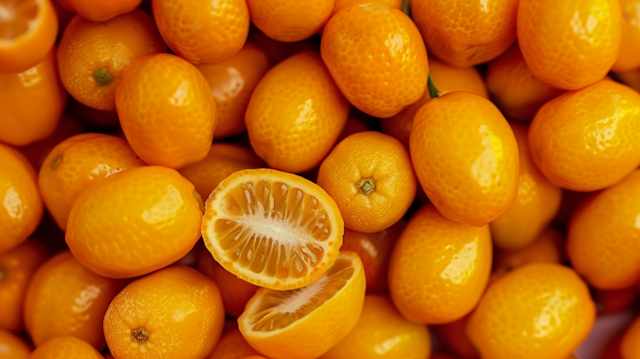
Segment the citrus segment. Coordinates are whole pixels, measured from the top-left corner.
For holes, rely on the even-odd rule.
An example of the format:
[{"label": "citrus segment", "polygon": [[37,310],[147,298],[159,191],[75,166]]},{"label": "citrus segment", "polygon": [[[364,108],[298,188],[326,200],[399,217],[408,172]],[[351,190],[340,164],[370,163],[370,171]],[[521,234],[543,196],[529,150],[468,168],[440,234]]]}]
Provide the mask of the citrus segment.
[{"label": "citrus segment", "polygon": [[240,330],[251,346],[263,354],[273,359],[295,359],[316,358],[323,354],[345,337],[357,322],[363,306],[366,283],[362,263],[357,254],[345,250],[339,256],[334,265],[319,279],[307,287],[288,291],[278,291],[266,289],[260,289],[247,305],[245,311],[238,320]]},{"label": "citrus segment", "polygon": [[207,200],[202,229],[205,244],[216,260],[228,271],[253,284],[278,290],[295,289],[312,283],[325,273],[335,260],[342,242],[344,223],[336,204],[324,190],[315,184],[299,176],[270,169],[255,169],[236,172],[220,183]]}]

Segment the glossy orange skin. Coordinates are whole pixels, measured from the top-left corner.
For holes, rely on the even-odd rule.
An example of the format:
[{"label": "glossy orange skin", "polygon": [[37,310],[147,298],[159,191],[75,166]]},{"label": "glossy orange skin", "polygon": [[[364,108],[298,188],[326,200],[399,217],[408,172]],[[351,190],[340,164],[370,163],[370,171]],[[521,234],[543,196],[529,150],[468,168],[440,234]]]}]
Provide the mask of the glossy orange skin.
[{"label": "glossy orange skin", "polygon": [[548,225],[555,216],[560,206],[562,197],[562,190],[548,181],[536,167],[531,157],[527,141],[528,126],[519,124],[510,124],[516,139],[519,155],[519,168],[518,191],[512,204],[506,212],[498,219],[490,224],[493,242],[498,247],[504,249],[515,249],[522,248],[533,242]]},{"label": "glossy orange skin", "polygon": [[33,233],[42,218],[43,205],[37,188],[35,171],[29,162],[19,151],[0,143],[0,203],[4,203],[0,208],[0,254],[1,254],[25,241],[29,235]]},{"label": "glossy orange skin", "polygon": [[230,58],[242,48],[248,36],[250,19],[246,0],[221,0],[217,1],[199,0],[190,0],[187,7],[181,0],[153,0],[152,4],[154,17],[159,30],[166,43],[177,55],[194,64],[213,63],[218,63]]},{"label": "glossy orange skin", "polygon": [[227,137],[240,133],[246,129],[244,117],[251,95],[261,79],[271,66],[270,61],[265,51],[257,45],[248,41],[241,50],[230,58],[218,64],[206,64],[197,66],[207,81],[218,106],[218,123],[214,135],[215,139]]},{"label": "glossy orange skin", "polygon": [[346,122],[350,106],[340,91],[317,53],[313,52],[304,52],[295,55],[277,65],[267,72],[253,92],[245,116],[246,124],[251,144],[256,153],[272,168],[294,173],[304,172],[317,166],[327,155],[334,145]]},{"label": "glossy orange skin", "polygon": [[84,125],[74,116],[66,112],[61,118],[54,132],[48,137],[44,139],[19,148],[20,152],[26,157],[35,169],[39,169],[41,167],[49,153],[57,144],[70,137],[81,133],[85,131]]},{"label": "glossy orange skin", "polygon": [[81,339],[71,336],[65,336],[53,338],[40,345],[34,350],[29,359],[65,359],[69,358],[80,359],[103,359],[104,357],[94,348],[89,344]]},{"label": "glossy orange skin", "polygon": [[466,329],[468,334],[483,358],[508,359],[542,358],[553,359],[566,359],[586,337],[594,323],[596,310],[586,285],[572,269],[557,264],[535,263],[518,268],[508,273],[489,286],[478,306],[471,316]]},{"label": "glossy orange skin", "polygon": [[363,233],[348,229],[345,229],[341,250],[345,250],[352,251],[358,254],[363,263],[366,281],[366,290],[367,294],[383,294],[388,293],[388,269],[393,248],[405,227],[406,223],[403,219],[392,226],[379,232],[371,233]]},{"label": "glossy orange skin", "polygon": [[622,339],[620,345],[620,353],[622,358],[627,359],[633,359],[637,358],[640,354],[640,317],[635,319],[635,320],[627,330]]},{"label": "glossy orange skin", "polygon": [[28,359],[32,351],[30,347],[26,342],[9,331],[0,328],[0,348],[3,348],[0,351],[0,359]]},{"label": "glossy orange skin", "polygon": [[527,65],[518,46],[514,45],[511,49],[489,64],[486,74],[486,83],[492,99],[498,108],[510,119],[522,121],[533,119],[538,109],[548,101],[562,94],[564,90],[551,87],[535,77]]},{"label": "glossy orange skin", "polygon": [[622,14],[621,19],[621,26],[622,24],[621,35],[620,50],[617,58],[611,69],[613,71],[630,71],[640,68],[640,51],[637,46],[640,41],[640,1],[636,0],[618,0]]},{"label": "glossy orange skin", "polygon": [[430,327],[438,340],[448,349],[461,359],[476,359],[480,357],[475,347],[471,342],[465,331],[466,326],[471,315],[468,315],[453,322]]},{"label": "glossy orange skin", "polygon": [[225,312],[229,315],[236,318],[240,316],[244,310],[246,305],[249,300],[255,293],[259,287],[252,284],[241,279],[227,271],[217,263],[211,254],[207,250],[203,250],[199,256],[198,265],[198,270],[211,278],[219,288],[221,294]]},{"label": "glossy orange skin", "polygon": [[576,90],[592,84],[604,78],[618,57],[621,38],[621,16],[620,7],[617,0],[556,1],[552,0],[520,0],[517,19],[517,28],[519,45],[525,60],[533,75],[551,86],[568,90]]},{"label": "glossy orange skin", "polygon": [[44,263],[33,276],[26,294],[24,305],[24,318],[27,331],[36,346],[40,345],[51,338],[69,335],[86,341],[98,350],[106,349],[102,323],[104,315],[110,302],[126,284],[125,281],[106,278],[92,272],[80,264],[69,251],[63,251]]},{"label": "glossy orange skin", "polygon": [[294,42],[303,40],[312,36],[318,32],[327,21],[332,14],[334,8],[335,0],[322,0],[308,1],[286,0],[246,0],[250,11],[252,23],[268,36],[278,41],[285,42]]},{"label": "glossy orange skin", "polygon": [[131,12],[132,11],[139,6],[142,0],[56,0],[59,2],[67,9],[77,13],[84,18],[96,22],[106,21],[119,15]]},{"label": "glossy orange skin", "polygon": [[[472,67],[466,68],[457,68],[432,57],[429,60],[429,66],[430,74],[438,90],[440,95],[456,91],[467,91],[488,99],[489,97],[486,85],[482,76],[478,70]],[[419,109],[431,99],[429,91],[425,91],[421,99],[409,106],[393,117],[381,120],[381,128],[383,132],[392,136],[399,140],[408,148],[411,129],[415,116]]]},{"label": "glossy orange skin", "polygon": [[[115,92],[122,79],[124,69],[128,67],[133,60],[142,56],[157,53],[165,53],[167,49],[151,17],[141,9],[136,9],[131,12],[117,16],[108,20],[99,22],[88,20],[80,16],[75,16],[65,30],[58,50],[58,62],[60,73],[64,86],[74,98],[83,104],[101,111],[112,111],[116,110],[115,99]],[[95,80],[94,73],[104,67],[113,80],[107,84],[103,85]]]},{"label": "glossy orange skin", "polygon": [[217,121],[217,106],[204,76],[192,65],[177,56],[166,54],[156,54],[138,58],[125,69],[121,82],[116,91],[116,105],[122,128],[129,143],[142,160],[151,165],[159,165],[176,169],[203,160],[209,151]]},{"label": "glossy orange skin", "polygon": [[[368,131],[351,135],[338,144],[320,166],[317,182],[336,202],[344,220],[346,228],[366,233],[378,232],[388,228],[400,220],[414,200],[417,187],[417,181],[408,152],[397,139],[375,131]],[[360,183],[367,180],[373,187],[369,194]]]},{"label": "glossy orange skin", "polygon": [[[192,268],[181,266],[172,266],[132,282],[116,296],[110,305],[104,318],[104,326],[105,336],[111,352],[119,359],[152,359],[156,358],[177,359],[200,359],[206,357],[214,348],[220,337],[224,323],[224,310],[219,289],[212,280]],[[147,332],[145,341],[134,341],[134,330],[142,328]]]},{"label": "glossy orange skin", "polygon": [[233,173],[244,169],[263,168],[268,166],[250,149],[241,145],[226,143],[214,143],[205,159],[200,162],[184,167],[179,170],[180,174],[190,181],[203,199],[206,200],[219,183]]},{"label": "glossy orange skin", "polygon": [[[16,24],[28,21],[35,21],[30,25],[31,29],[26,28],[27,24],[23,24],[25,28],[21,29],[21,33],[12,33],[8,36],[4,34],[0,37],[2,43],[0,43],[0,73],[16,73],[25,71],[35,66],[43,60],[52,48],[56,39],[58,31],[58,20],[53,6],[50,0],[42,0],[37,2],[35,13],[35,17],[11,19],[9,22]],[[10,14],[14,14],[12,7],[6,1],[2,8]],[[15,5],[12,1],[11,5]]]},{"label": "glossy orange skin", "polygon": [[410,152],[414,168],[424,191],[435,206],[446,218],[476,226],[481,226],[500,218],[512,204],[517,193],[519,170],[518,148],[512,129],[497,108],[488,100],[467,92],[452,92],[430,101],[419,110],[415,117],[410,136]]},{"label": "glossy orange skin", "polygon": [[491,238],[488,226],[475,227],[449,220],[440,214],[433,205],[427,204],[413,215],[399,239],[393,251],[389,268],[389,289],[394,303],[404,317],[411,321],[424,324],[439,324],[451,322],[461,318],[470,312],[477,304],[485,290],[491,269],[492,255]]},{"label": "glossy orange skin", "polygon": [[49,212],[62,230],[66,231],[68,218],[73,204],[80,192],[91,185],[113,174],[130,168],[144,166],[144,162],[139,159],[125,140],[115,136],[93,133],[85,133],[66,139],[55,147],[46,158],[38,176],[38,185],[44,202]]},{"label": "glossy orange skin", "polygon": [[[397,358],[410,359],[424,359],[429,357],[431,350],[431,342],[428,329],[422,325],[410,322],[399,313],[388,296],[378,295],[366,295],[364,301],[362,312],[354,328],[339,342],[318,359],[350,359],[354,358],[365,359],[393,359]],[[386,348],[388,342],[395,343]]]},{"label": "glossy orange skin", "polygon": [[41,264],[45,261],[48,256],[48,252],[43,245],[33,240],[28,240],[22,244],[0,255],[0,302],[4,304],[0,308],[0,328],[16,332],[20,332],[23,328],[23,310],[24,300],[29,283],[33,275]]},{"label": "glossy orange skin", "polygon": [[415,24],[402,12],[381,3],[356,3],[339,11],[328,21],[324,29],[321,44],[322,57],[338,86],[349,101],[360,110],[370,115],[381,118],[388,118],[397,114],[405,108],[420,99],[426,90],[427,78],[429,70],[427,54],[422,38]]},{"label": "glossy orange skin", "polygon": [[640,194],[640,171],[636,170],[621,182],[585,200],[575,212],[569,225],[567,241],[567,253],[575,269],[592,285],[601,289],[619,289],[631,286],[640,279],[640,249],[638,241],[640,237],[640,229],[637,224],[637,219],[640,214],[640,206],[636,200]]},{"label": "glossy orange skin", "polygon": [[259,353],[249,345],[242,335],[239,329],[235,328],[227,332],[223,335],[215,348],[208,358],[209,359],[239,359],[253,355],[258,355]]},{"label": "glossy orange skin", "polygon": [[412,17],[422,34],[429,52],[451,65],[459,67],[469,67],[492,60],[501,54],[513,44],[516,38],[516,16],[519,0],[456,0],[432,1],[410,0]]},{"label": "glossy orange skin", "polygon": [[402,10],[403,4],[403,0],[370,0],[372,1],[366,0],[335,0],[335,4],[333,9],[332,14],[333,15],[343,8],[344,8],[358,2],[377,2],[385,4],[389,6],[398,10]]},{"label": "glossy orange skin", "polygon": [[530,127],[528,141],[531,154],[538,169],[555,185],[575,191],[593,191],[608,187],[620,181],[640,165],[640,94],[625,86],[606,79],[586,88],[576,91],[569,92],[545,104],[537,113]]},{"label": "glossy orange skin", "polygon": [[517,268],[527,264],[544,262],[545,263],[555,263],[560,264],[564,256],[564,240],[562,234],[555,229],[551,228],[547,228],[531,243],[521,248],[512,250],[497,250],[495,253],[494,267],[497,269],[502,268],[509,270]]},{"label": "glossy orange skin", "polygon": [[53,48],[42,61],[33,67],[23,72],[12,74],[0,74],[0,106],[3,110],[0,119],[0,141],[17,146],[23,146],[50,136],[56,127],[67,103],[67,94],[62,85],[58,75],[55,54],[55,48]]},{"label": "glossy orange skin", "polygon": [[[189,252],[201,236],[200,229],[203,211],[202,200],[191,183],[174,170],[157,166],[145,166],[130,169],[110,176],[82,191],[74,203],[69,217],[66,239],[67,244],[78,261],[96,273],[113,278],[128,278],[143,275],[164,267],[180,259]],[[149,242],[153,244],[150,251]]]}]

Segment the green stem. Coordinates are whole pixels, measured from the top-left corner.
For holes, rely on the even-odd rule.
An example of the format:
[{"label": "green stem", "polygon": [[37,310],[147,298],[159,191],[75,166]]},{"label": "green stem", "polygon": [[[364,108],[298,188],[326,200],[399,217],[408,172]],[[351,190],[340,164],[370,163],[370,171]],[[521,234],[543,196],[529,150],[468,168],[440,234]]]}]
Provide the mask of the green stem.
[{"label": "green stem", "polygon": [[93,76],[96,82],[99,87],[103,87],[107,85],[113,81],[113,78],[108,71],[109,70],[105,67],[102,68],[97,70],[93,73]]},{"label": "green stem", "polygon": [[431,98],[436,98],[440,96],[440,93],[430,73],[428,76],[428,88]]},{"label": "green stem", "polygon": [[411,14],[409,0],[404,0],[403,3],[403,11],[407,16],[411,17]]},{"label": "green stem", "polygon": [[371,178],[363,178],[356,183],[356,186],[360,192],[368,196],[370,196],[375,190],[375,179]]}]

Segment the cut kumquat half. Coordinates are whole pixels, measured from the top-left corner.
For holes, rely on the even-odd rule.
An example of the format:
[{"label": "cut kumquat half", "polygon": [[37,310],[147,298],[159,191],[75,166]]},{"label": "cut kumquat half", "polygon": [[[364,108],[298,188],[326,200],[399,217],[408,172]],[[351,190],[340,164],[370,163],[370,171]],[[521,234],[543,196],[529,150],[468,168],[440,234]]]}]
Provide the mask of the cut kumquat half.
[{"label": "cut kumquat half", "polygon": [[286,290],[299,288],[315,282],[332,266],[338,255],[344,231],[344,222],[335,201],[319,186],[297,175],[270,169],[251,169],[236,172],[222,181],[209,197],[206,203],[202,227],[202,233],[206,246],[216,260],[227,270],[242,279],[259,286],[277,290]]},{"label": "cut kumquat half", "polygon": [[34,66],[44,59],[54,44],[58,29],[58,23],[56,14],[50,0],[0,0],[0,73],[15,73],[24,71]]},{"label": "cut kumquat half", "polygon": [[262,354],[273,359],[306,359],[316,358],[325,353],[347,335],[355,325],[362,311],[365,294],[366,281],[361,260],[354,252],[342,251],[333,266],[319,279],[309,286],[289,291],[279,291],[260,288],[248,303],[243,314],[238,319],[239,329],[250,345]]}]

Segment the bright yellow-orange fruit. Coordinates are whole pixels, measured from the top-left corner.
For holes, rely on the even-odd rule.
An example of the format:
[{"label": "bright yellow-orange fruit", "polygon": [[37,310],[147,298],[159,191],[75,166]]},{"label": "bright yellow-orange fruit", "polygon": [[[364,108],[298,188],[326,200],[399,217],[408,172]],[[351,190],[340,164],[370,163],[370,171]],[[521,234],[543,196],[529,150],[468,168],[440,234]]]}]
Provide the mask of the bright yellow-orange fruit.
[{"label": "bright yellow-orange fruit", "polygon": [[94,21],[105,21],[122,14],[129,13],[139,6],[142,0],[57,0],[64,8],[77,13],[84,18]]},{"label": "bright yellow-orange fruit", "polygon": [[330,17],[334,8],[335,0],[319,0],[309,1],[287,0],[247,0],[251,16],[251,22],[268,36],[278,41],[285,42],[294,42],[303,40],[312,36],[318,32]]},{"label": "bright yellow-orange fruit", "polygon": [[344,126],[348,117],[349,105],[334,82],[318,54],[313,52],[305,52],[293,56],[272,68],[262,79],[252,94],[245,116],[247,129],[252,146],[256,152],[272,168],[295,173],[305,172],[317,166],[326,156],[334,145]]},{"label": "bright yellow-orange fruit", "polygon": [[596,310],[587,286],[573,270],[558,264],[538,263],[527,265],[509,272],[490,286],[472,315],[467,326],[467,333],[483,358],[502,359],[531,359],[535,358],[558,359],[566,359],[586,337],[594,323]]},{"label": "bright yellow-orange fruit", "polygon": [[331,195],[338,205],[347,228],[361,232],[370,233],[381,231],[393,225],[405,214],[415,197],[417,182],[407,150],[393,137],[373,131],[367,131],[349,136],[337,145],[321,165],[318,176],[317,183]]},{"label": "bright yellow-orange fruit", "polygon": [[27,292],[24,307],[24,315],[26,328],[36,347],[52,338],[70,335],[84,340],[99,350],[104,350],[106,346],[103,331],[103,319],[110,302],[126,284],[125,281],[106,278],[92,272],[80,264],[69,251],[63,251],[43,264],[34,275]]},{"label": "bright yellow-orange fruit", "polygon": [[393,359],[397,358],[410,359],[424,359],[429,357],[431,350],[431,342],[427,328],[422,325],[410,322],[402,316],[394,306],[393,302],[386,296],[376,295],[366,295],[362,312],[355,326],[346,337],[330,349],[327,353],[319,358],[324,359]]},{"label": "bright yellow-orange fruit", "polygon": [[367,285],[366,289],[368,294],[375,293],[384,294],[388,292],[388,271],[392,250],[406,225],[405,220],[401,220],[392,226],[384,230],[373,233],[364,233],[352,230],[345,229],[341,250],[346,250],[354,252],[359,255],[363,263]]},{"label": "bright yellow-orange fruit", "polygon": [[138,158],[129,145],[124,139],[115,136],[93,133],[87,133],[74,136],[60,143],[49,153],[39,173],[38,184],[44,203],[61,230],[66,231],[68,217],[73,203],[82,190],[99,181],[111,175],[133,167],[145,166],[144,162]]},{"label": "bright yellow-orange fruit", "polygon": [[618,0],[592,0],[570,1],[540,0],[520,0],[517,19],[517,28],[519,45],[528,66],[535,77],[554,87],[570,90],[576,90],[592,84],[604,78],[618,57],[621,38],[621,14]]},{"label": "bright yellow-orange fruit", "polygon": [[179,168],[203,160],[209,151],[217,121],[217,106],[205,78],[195,67],[179,57],[168,54],[156,54],[138,58],[126,68],[116,92],[116,105],[123,131],[129,143],[142,160],[151,165],[159,165],[172,168]]},{"label": "bright yellow-orange fruit", "polygon": [[0,108],[2,108],[2,116],[0,116],[0,141],[17,146],[23,146],[38,140],[45,139],[53,133],[65,108],[67,101],[67,94],[62,86],[58,73],[56,61],[56,51],[55,46],[38,64],[22,72],[11,74],[0,74]]},{"label": "bright yellow-orange fruit", "polygon": [[238,329],[233,329],[223,334],[220,340],[211,354],[207,359],[241,359],[247,356],[259,354],[256,350],[251,347]]},{"label": "bright yellow-orange fruit", "polygon": [[200,254],[197,266],[198,270],[213,279],[220,290],[225,312],[229,315],[236,318],[240,316],[244,310],[247,303],[255,293],[259,287],[256,286],[237,277],[229,272],[219,265],[207,250],[203,250]]},{"label": "bright yellow-orange fruit", "polygon": [[516,17],[519,0],[452,0],[436,1],[410,0],[412,17],[422,34],[427,46],[428,50],[447,63],[459,67],[468,67],[489,61],[500,55],[512,45],[516,38]]},{"label": "bright yellow-orange fruit", "polygon": [[98,274],[115,278],[129,278],[149,273],[173,263],[188,253],[200,237],[200,228],[202,216],[202,200],[191,183],[174,170],[157,166],[144,166],[130,169],[110,176],[86,189],[78,196],[71,209],[66,236],[66,241],[71,251],[79,262]]},{"label": "bright yellow-orange fruit", "polygon": [[621,44],[619,53],[616,61],[612,67],[612,71],[630,71],[640,68],[640,47],[637,46],[640,44],[640,0],[618,0],[621,8],[622,16]]},{"label": "bright yellow-orange fruit", "polygon": [[71,95],[82,104],[101,111],[116,111],[115,92],[121,81],[124,69],[135,59],[145,55],[167,52],[167,48],[162,39],[151,16],[141,9],[136,9],[102,22],[91,21],[79,16],[74,17],[65,30],[58,51],[58,65],[62,82]]},{"label": "bright yellow-orange fruit", "polygon": [[211,279],[191,268],[182,266],[174,266],[156,272],[131,283],[117,295],[109,306],[104,318],[104,327],[105,335],[110,351],[119,359],[200,359],[206,357],[214,348],[220,337],[224,322],[224,310],[219,289]]},{"label": "bright yellow-orange fruit", "polygon": [[500,111],[489,100],[467,92],[453,92],[431,100],[417,112],[412,128],[410,139],[410,152],[415,171],[425,193],[440,212],[447,218],[476,226],[481,226],[500,218],[511,205],[517,192],[519,165],[517,144],[512,130]]},{"label": "bright yellow-orange fruit", "polygon": [[623,359],[635,359],[640,358],[640,316],[635,319],[635,320],[627,330],[623,336],[622,340],[620,344],[620,354]]},{"label": "bright yellow-orange fruit", "polygon": [[308,286],[294,290],[282,291],[260,289],[247,305],[245,311],[238,320],[240,331],[253,348],[272,359],[316,359],[334,346],[348,334],[356,324],[361,313],[364,300],[366,283],[362,263],[356,253],[343,250],[333,265],[321,278]]},{"label": "bright yellow-orange fruit", "polygon": [[65,336],[53,338],[40,345],[34,350],[29,359],[67,359],[71,358],[76,359],[105,359],[98,351],[85,341],[71,336]]},{"label": "bright yellow-orange fruit", "polygon": [[260,80],[270,67],[271,63],[265,51],[253,42],[247,42],[241,50],[230,58],[218,64],[204,64],[197,67],[207,80],[217,104],[218,112],[218,122],[213,138],[222,138],[237,134],[245,130],[245,114],[251,95]]},{"label": "bright yellow-orange fruit", "polygon": [[324,28],[321,44],[322,58],[342,92],[353,105],[362,111],[375,117],[386,118],[392,117],[408,106],[420,99],[425,92],[429,70],[426,50],[420,34],[414,23],[402,11],[392,8],[385,4],[373,3],[358,3],[344,8],[331,17]]},{"label": "bright yellow-orange fruit", "polygon": [[[28,240],[22,244],[0,255],[0,304],[0,328],[6,329],[15,332],[20,332],[23,328],[23,313],[24,301],[28,286],[34,274],[38,268],[46,259],[48,255],[47,250],[39,243],[33,240]],[[0,354],[0,358],[4,359]]]},{"label": "bright yellow-orange fruit", "polygon": [[[479,71],[475,67],[459,68],[447,64],[432,57],[429,60],[429,68],[430,74],[437,88],[440,95],[456,91],[467,91],[488,99],[489,97],[486,84]],[[409,106],[393,117],[381,120],[381,128],[383,132],[394,137],[399,140],[408,148],[411,129],[415,116],[419,109],[431,99],[429,91],[425,91],[421,99]]]},{"label": "bright yellow-orange fruit", "polygon": [[2,14],[2,26],[0,30],[0,73],[15,73],[27,70],[42,61],[54,45],[58,31],[58,20],[51,0],[34,0],[8,1],[0,2],[0,10]]},{"label": "bright yellow-orange fruit", "polygon": [[499,268],[514,269],[527,264],[543,262],[548,263],[556,263],[560,264],[563,259],[564,244],[563,235],[554,228],[548,228],[541,233],[533,242],[521,248],[513,250],[498,250],[495,254],[495,260],[494,267]]},{"label": "bright yellow-orange fruit", "polygon": [[639,224],[640,214],[640,204],[637,199],[640,194],[640,171],[636,170],[621,182],[585,200],[575,212],[570,222],[568,232],[567,253],[575,269],[592,285],[601,289],[621,289],[632,285],[640,279],[640,228]]},{"label": "bright yellow-orange fruit", "polygon": [[202,226],[202,235],[206,246],[218,263],[234,275],[255,285],[277,290],[297,289],[314,283],[332,266],[338,255],[344,231],[344,222],[335,201],[318,185],[297,175],[270,169],[252,169],[236,172],[220,183],[207,200]]},{"label": "bright yellow-orange fruit", "polygon": [[625,86],[609,80],[604,80],[580,90],[569,92],[548,102],[537,113],[529,129],[528,141],[531,154],[537,167],[549,181],[558,186],[576,191],[594,191],[608,187],[620,181],[640,165],[640,95],[635,91]]},{"label": "bright yellow-orange fruit", "polygon": [[214,143],[205,159],[200,162],[182,168],[178,171],[194,185],[196,189],[203,199],[207,199],[212,191],[226,178],[235,172],[246,169],[259,168],[267,167],[265,163],[250,149],[241,145],[226,143]]},{"label": "bright yellow-orange fruit", "polygon": [[32,351],[28,344],[23,340],[14,334],[9,331],[0,328],[0,359],[28,359]]},{"label": "bright yellow-orange fruit", "polygon": [[433,205],[427,204],[414,214],[399,239],[393,251],[389,268],[389,288],[394,303],[404,317],[413,322],[424,324],[437,324],[451,322],[460,318],[469,313],[477,304],[485,290],[491,269],[492,257],[491,237],[488,226],[475,227],[449,220],[440,214]]},{"label": "bright yellow-orange fruit", "polygon": [[0,203],[4,204],[0,208],[0,253],[3,253],[25,241],[34,231],[40,222],[42,215],[43,207],[36,182],[36,174],[30,163],[19,151],[0,143]]},{"label": "bright yellow-orange fruit", "polygon": [[515,136],[519,153],[519,168],[518,191],[512,204],[506,212],[498,219],[490,224],[493,242],[498,247],[504,249],[516,249],[524,247],[533,242],[548,225],[557,213],[562,199],[562,190],[548,181],[538,170],[532,160],[527,142],[527,135],[528,127],[520,124],[511,124]]},{"label": "bright yellow-orange fruit", "polygon": [[179,0],[153,0],[152,5],[154,18],[161,34],[167,44],[177,55],[194,64],[213,63],[218,63],[230,58],[242,48],[247,38],[250,24],[249,13],[246,0],[190,0],[187,5]]},{"label": "bright yellow-orange fruit", "polygon": [[514,45],[510,50],[489,64],[486,74],[486,84],[493,100],[497,107],[504,113],[507,118],[515,120],[532,120],[538,109],[548,101],[562,94],[564,90],[553,88],[534,76],[526,63],[518,46]]}]

